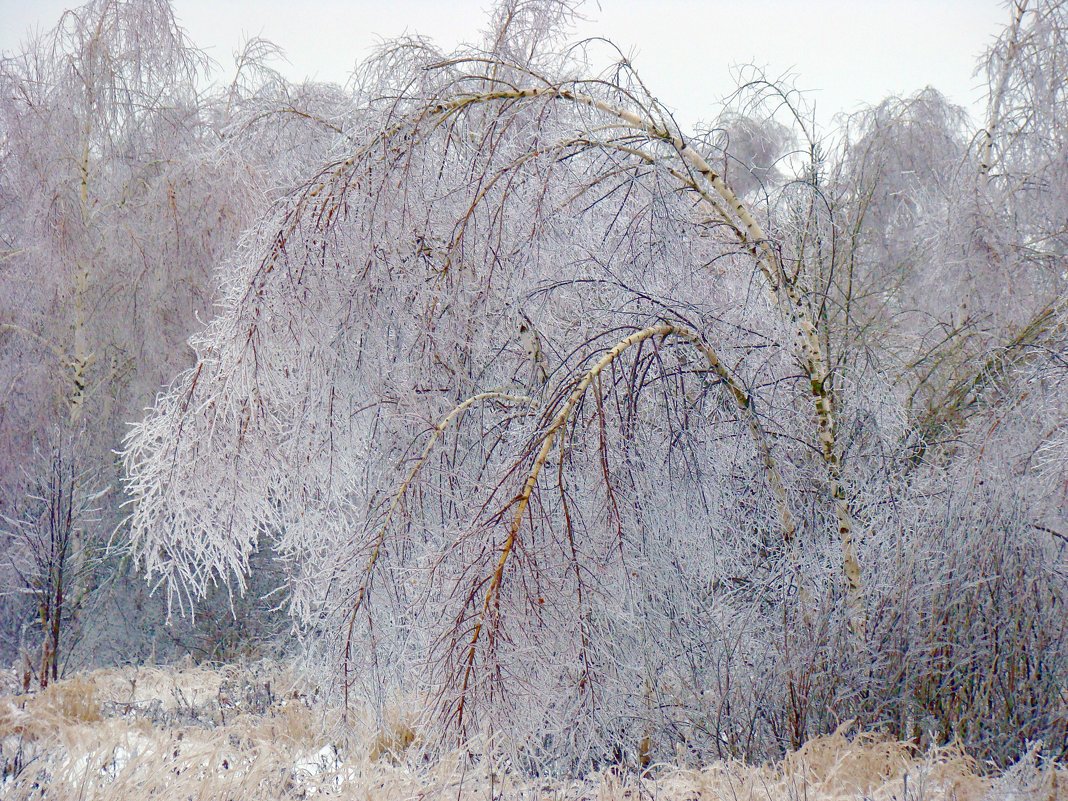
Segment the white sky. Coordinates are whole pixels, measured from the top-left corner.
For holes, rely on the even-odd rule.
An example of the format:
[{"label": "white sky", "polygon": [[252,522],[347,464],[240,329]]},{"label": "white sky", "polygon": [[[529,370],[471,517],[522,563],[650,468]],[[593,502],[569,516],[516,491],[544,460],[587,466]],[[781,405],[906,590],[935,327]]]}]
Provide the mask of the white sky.
[{"label": "white sky", "polygon": [[[652,92],[688,126],[713,116],[717,102],[733,89],[731,67],[754,62],[775,76],[790,72],[815,104],[820,122],[826,125],[835,113],[878,101],[891,93],[912,93],[930,84],[974,113],[981,108],[980,80],[972,76],[977,58],[1009,18],[1000,0],[608,0],[587,3],[577,36],[604,36],[613,40],[632,60]],[[298,0],[173,0],[177,16],[195,43],[228,68],[232,53],[247,36],[263,36],[284,48],[290,63],[281,70],[293,80],[308,77],[344,83],[356,60],[364,58],[377,41],[407,32],[429,36],[446,49],[461,41],[478,41],[492,0],[322,0],[302,3]],[[72,0],[0,0],[0,51],[14,50],[32,27],[51,28]]]}]

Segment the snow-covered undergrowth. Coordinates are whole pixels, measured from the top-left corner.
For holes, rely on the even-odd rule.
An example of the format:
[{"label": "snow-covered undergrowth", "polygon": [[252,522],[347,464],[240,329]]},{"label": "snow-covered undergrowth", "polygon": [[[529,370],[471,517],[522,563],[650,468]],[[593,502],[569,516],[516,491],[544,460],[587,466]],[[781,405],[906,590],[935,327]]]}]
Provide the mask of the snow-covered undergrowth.
[{"label": "snow-covered undergrowth", "polygon": [[343,725],[339,711],[322,701],[313,685],[280,666],[259,664],[244,667],[102,670],[65,680],[37,694],[20,694],[12,674],[4,674],[0,688],[0,798],[14,799],[285,799],[319,797],[374,799],[486,798],[743,800],[747,799],[873,799],[920,801],[986,799],[1068,799],[1068,772],[1027,759],[1000,775],[986,775],[974,762],[955,749],[934,749],[920,755],[906,744],[842,732],[813,740],[778,764],[754,766],[726,761],[702,766],[687,764],[682,754],[676,763],[651,766],[643,775],[615,766],[572,780],[520,776],[504,765],[453,754],[431,761],[410,747],[414,735],[397,720],[383,733]]}]

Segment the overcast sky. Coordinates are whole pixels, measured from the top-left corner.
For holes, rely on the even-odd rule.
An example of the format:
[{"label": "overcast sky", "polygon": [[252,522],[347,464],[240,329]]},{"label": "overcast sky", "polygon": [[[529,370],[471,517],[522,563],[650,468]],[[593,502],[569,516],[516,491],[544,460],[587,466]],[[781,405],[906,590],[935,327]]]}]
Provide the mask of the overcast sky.
[{"label": "overcast sky", "polygon": [[[731,67],[753,62],[774,75],[793,73],[798,87],[807,90],[823,125],[838,111],[850,111],[894,93],[912,93],[930,84],[975,113],[981,102],[980,80],[973,76],[976,59],[1009,17],[1000,0],[761,0],[754,2],[715,0],[602,0],[587,3],[577,36],[606,36],[629,53],[650,90],[688,126],[713,116],[717,102],[732,89]],[[462,41],[478,41],[490,0],[329,0],[300,3],[295,0],[174,0],[177,17],[196,43],[225,66],[232,64],[232,52],[249,36],[263,36],[284,48],[290,63],[281,70],[294,80],[309,77],[343,83],[354,65],[380,40],[404,33],[426,34],[446,49]],[[15,50],[29,29],[52,27],[70,0],[0,0],[0,50]]]}]

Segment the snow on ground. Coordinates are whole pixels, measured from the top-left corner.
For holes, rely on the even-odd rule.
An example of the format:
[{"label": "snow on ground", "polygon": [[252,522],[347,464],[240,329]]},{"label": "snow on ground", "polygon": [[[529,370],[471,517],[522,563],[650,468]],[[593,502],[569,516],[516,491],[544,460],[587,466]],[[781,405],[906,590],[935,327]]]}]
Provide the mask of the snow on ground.
[{"label": "snow on ground", "polygon": [[248,799],[252,801],[318,798],[387,799],[540,799],[601,801],[655,799],[687,801],[843,801],[848,798],[881,801],[1055,801],[1068,798],[1068,772],[1044,768],[1032,756],[1000,776],[984,776],[967,757],[949,748],[916,755],[906,745],[865,736],[850,738],[846,731],[812,741],[777,765],[753,766],[723,762],[699,767],[676,764],[654,766],[644,778],[612,768],[574,781],[535,781],[477,764],[464,769],[457,754],[430,764],[382,749],[383,735],[356,734],[342,725],[338,711],[319,701],[314,689],[280,666],[260,664],[236,668],[133,668],[99,671],[65,680],[38,694],[20,695],[10,675],[0,680],[0,799],[82,799],[89,801],[148,799]]}]

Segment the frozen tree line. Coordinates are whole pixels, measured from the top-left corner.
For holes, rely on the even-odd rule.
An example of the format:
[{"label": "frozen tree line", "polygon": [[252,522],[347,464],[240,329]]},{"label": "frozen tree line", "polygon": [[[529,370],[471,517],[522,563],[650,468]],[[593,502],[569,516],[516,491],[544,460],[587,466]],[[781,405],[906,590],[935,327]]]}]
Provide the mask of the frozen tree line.
[{"label": "frozen tree line", "polygon": [[[748,70],[707,129],[684,132],[611,44],[567,40],[573,7],[563,2],[508,0],[497,7],[479,46],[444,54],[423,38],[389,42],[345,87],[288,84],[270,69],[271,45],[254,40],[238,57],[233,80],[202,88],[203,63],[162,1],[97,2],[65,16],[56,32],[3,61],[0,168],[3,412],[4,481],[8,598],[34,597],[34,610],[7,603],[40,672],[60,665],[48,626],[66,608],[85,630],[107,596],[166,606],[176,614],[263,597],[298,630],[299,647],[323,666],[341,703],[409,708],[427,747],[464,741],[473,754],[501,752],[530,770],[664,759],[771,756],[854,717],[865,727],[924,743],[960,740],[980,757],[1006,763],[1037,739],[1055,757],[1068,749],[1068,564],[1068,307],[1068,3],[1016,0],[978,68],[989,84],[987,116],[977,126],[933,89],[883,102],[820,132],[795,89]],[[149,599],[139,593],[135,568],[159,591]]]},{"label": "frozen tree line", "polygon": [[[30,654],[32,672],[55,676],[72,656],[78,665],[94,654],[106,660],[164,657],[188,650],[211,657],[233,631],[181,631],[164,627],[165,603],[150,597],[124,548],[122,471],[115,455],[132,420],[139,419],[158,391],[192,361],[185,339],[212,315],[217,286],[215,272],[246,228],[306,158],[317,162],[337,133],[332,108],[346,97],[337,87],[288,85],[271,67],[276,48],[262,41],[249,41],[213,88],[204,88],[209,63],[177,26],[169,2],[96,2],[65,14],[56,28],[0,61],[0,455],[0,553],[0,656],[6,664]],[[219,619],[230,601],[219,595]]]}]

